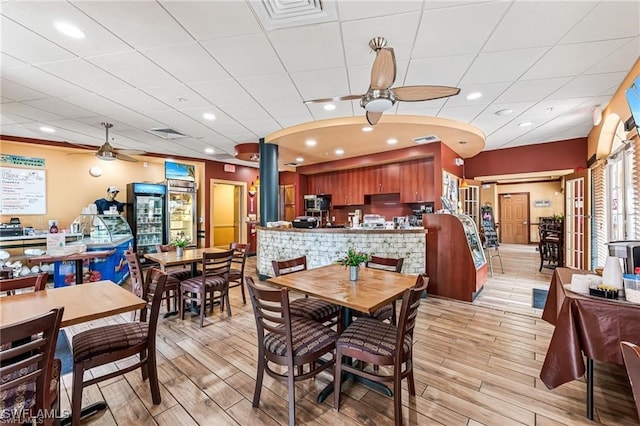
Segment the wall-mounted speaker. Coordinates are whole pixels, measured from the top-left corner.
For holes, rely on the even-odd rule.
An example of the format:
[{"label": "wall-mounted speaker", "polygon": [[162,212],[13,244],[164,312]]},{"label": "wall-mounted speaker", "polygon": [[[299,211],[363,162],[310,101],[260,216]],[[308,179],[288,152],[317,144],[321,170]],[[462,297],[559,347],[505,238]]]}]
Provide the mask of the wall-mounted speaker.
[{"label": "wall-mounted speaker", "polygon": [[624,126],[624,130],[628,132],[635,128],[636,124],[633,116],[632,116],[627,120],[625,121]]}]

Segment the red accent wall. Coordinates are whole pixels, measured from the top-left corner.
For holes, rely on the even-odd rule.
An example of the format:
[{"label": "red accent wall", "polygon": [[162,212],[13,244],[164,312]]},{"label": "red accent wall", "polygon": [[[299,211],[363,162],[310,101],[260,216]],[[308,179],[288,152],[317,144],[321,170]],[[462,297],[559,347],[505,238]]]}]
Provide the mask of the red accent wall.
[{"label": "red accent wall", "polygon": [[480,153],[472,158],[467,159],[465,166],[466,177],[485,176],[534,172],[553,170],[586,168],[587,154],[587,138],[577,138],[563,141],[486,151]]}]

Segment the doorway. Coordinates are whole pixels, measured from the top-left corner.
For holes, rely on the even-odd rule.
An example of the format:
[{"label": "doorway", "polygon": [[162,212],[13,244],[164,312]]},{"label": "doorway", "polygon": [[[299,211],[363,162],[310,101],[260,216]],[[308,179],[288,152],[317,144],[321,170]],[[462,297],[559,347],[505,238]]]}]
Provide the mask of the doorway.
[{"label": "doorway", "polygon": [[590,255],[589,246],[587,243],[590,239],[591,220],[590,211],[590,178],[589,170],[584,170],[565,176],[565,185],[564,189],[565,197],[565,266],[581,269],[590,269]]},{"label": "doorway", "polygon": [[500,242],[504,243],[519,244],[528,244],[530,239],[529,236],[529,193],[516,193],[512,194],[499,194],[500,238]]},{"label": "doorway", "polygon": [[211,214],[210,247],[228,248],[231,242],[244,242],[246,238],[244,214],[246,210],[246,183],[229,181],[212,180],[211,185],[211,204],[210,208]]}]

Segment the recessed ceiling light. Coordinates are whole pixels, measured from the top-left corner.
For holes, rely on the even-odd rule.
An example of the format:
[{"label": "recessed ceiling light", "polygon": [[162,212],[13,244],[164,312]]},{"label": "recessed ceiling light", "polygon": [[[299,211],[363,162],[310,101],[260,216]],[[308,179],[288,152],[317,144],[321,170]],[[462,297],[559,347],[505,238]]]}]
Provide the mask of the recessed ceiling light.
[{"label": "recessed ceiling light", "polygon": [[523,122],[518,124],[519,127],[528,127],[532,125],[533,123],[529,121],[527,122]]},{"label": "recessed ceiling light", "polygon": [[47,133],[55,133],[56,130],[53,128],[45,126],[41,126],[40,129],[40,131]]},{"label": "recessed ceiling light", "polygon": [[215,114],[208,112],[206,112],[202,115],[204,119],[209,120],[215,120],[216,118]]},{"label": "recessed ceiling light", "polygon": [[362,127],[362,131],[365,132],[369,132],[373,131],[373,127],[369,126],[364,126],[366,127]]},{"label": "recessed ceiling light", "polygon": [[399,141],[395,138],[391,138],[387,140],[387,144],[392,145],[396,144]]},{"label": "recessed ceiling light", "polygon": [[482,93],[478,92],[474,92],[467,95],[466,99],[469,100],[473,100],[478,99],[482,97]]},{"label": "recessed ceiling light", "polygon": [[83,39],[86,37],[84,32],[78,28],[71,24],[64,22],[57,22],[53,25],[59,32],[72,38],[79,39]]},{"label": "recessed ceiling light", "polygon": [[304,161],[304,158],[302,157],[296,157],[296,162],[298,162],[299,163]]},{"label": "recessed ceiling light", "polygon": [[214,154],[215,150],[212,148],[205,148],[205,150],[204,150],[206,154]]},{"label": "recessed ceiling light", "polygon": [[314,140],[310,139],[306,141],[305,144],[310,147],[312,146],[316,146],[317,142]]},{"label": "recessed ceiling light", "polygon": [[513,113],[513,109],[502,109],[497,111],[493,114],[500,116],[505,116],[509,115]]},{"label": "recessed ceiling light", "polygon": [[333,104],[325,104],[323,108],[328,111],[331,111],[336,109],[336,106]]},{"label": "recessed ceiling light", "polygon": [[340,155],[344,154],[344,150],[339,148],[340,149],[336,149],[335,152],[334,150],[335,154]]}]

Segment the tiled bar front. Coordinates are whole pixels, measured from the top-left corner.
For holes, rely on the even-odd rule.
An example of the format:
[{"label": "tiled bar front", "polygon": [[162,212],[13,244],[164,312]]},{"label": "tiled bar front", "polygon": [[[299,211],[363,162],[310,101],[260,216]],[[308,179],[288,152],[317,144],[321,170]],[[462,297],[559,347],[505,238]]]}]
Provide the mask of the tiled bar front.
[{"label": "tiled bar front", "polygon": [[388,230],[315,229],[275,228],[258,227],[257,232],[257,268],[260,275],[273,276],[272,260],[281,260],[294,258],[306,255],[309,269],[332,264],[339,258],[345,255],[349,248],[375,255],[385,257],[404,258],[403,273],[412,274],[417,274],[425,272],[426,231],[422,229]]}]

